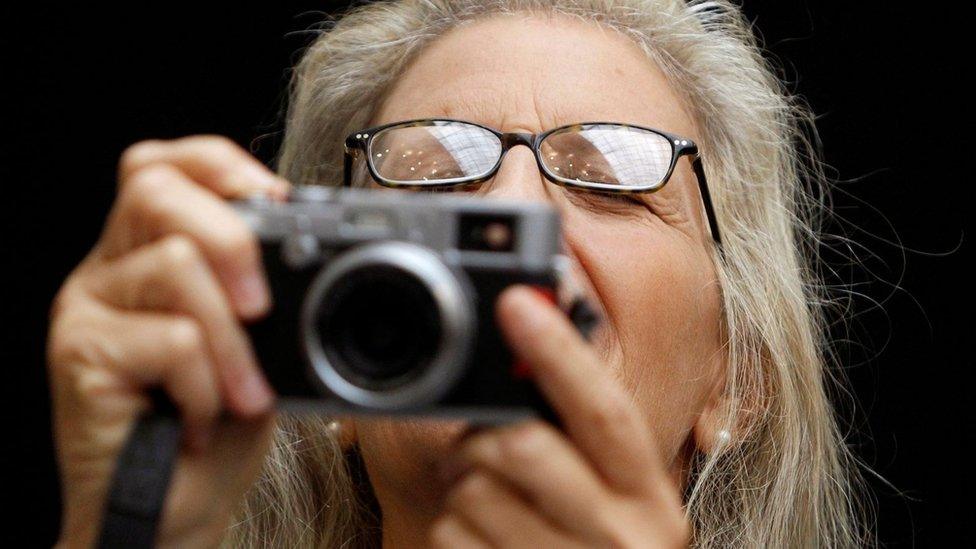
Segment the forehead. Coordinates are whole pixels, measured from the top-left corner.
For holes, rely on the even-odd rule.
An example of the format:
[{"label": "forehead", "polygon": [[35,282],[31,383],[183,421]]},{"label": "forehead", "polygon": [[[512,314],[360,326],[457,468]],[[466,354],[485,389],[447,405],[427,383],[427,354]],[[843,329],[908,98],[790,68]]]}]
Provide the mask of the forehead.
[{"label": "forehead", "polygon": [[504,131],[539,131],[566,124],[588,121],[615,121],[649,126],[695,138],[693,124],[662,71],[633,41],[616,31],[596,24],[562,15],[519,13],[478,20],[453,30],[433,42],[414,59],[390,90],[371,121],[376,124],[415,118],[446,117],[466,119],[492,126]]}]

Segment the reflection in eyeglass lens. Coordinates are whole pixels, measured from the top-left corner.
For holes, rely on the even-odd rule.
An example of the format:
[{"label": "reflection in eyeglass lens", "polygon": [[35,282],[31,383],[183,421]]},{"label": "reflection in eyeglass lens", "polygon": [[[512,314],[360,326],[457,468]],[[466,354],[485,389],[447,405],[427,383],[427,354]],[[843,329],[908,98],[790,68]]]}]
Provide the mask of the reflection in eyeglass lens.
[{"label": "reflection in eyeglass lens", "polygon": [[552,173],[564,178],[581,181],[626,186],[646,186],[658,184],[664,179],[670,166],[673,150],[670,141],[665,137],[656,133],[624,126],[594,125],[555,132],[546,138],[540,148],[543,162]]},{"label": "reflection in eyeglass lens", "polygon": [[479,127],[457,124],[435,125],[392,128],[377,134],[372,143],[370,153],[374,168],[381,177],[397,181],[421,182],[425,181],[434,182],[463,177],[477,177],[489,172],[498,159],[502,145],[495,135]]}]

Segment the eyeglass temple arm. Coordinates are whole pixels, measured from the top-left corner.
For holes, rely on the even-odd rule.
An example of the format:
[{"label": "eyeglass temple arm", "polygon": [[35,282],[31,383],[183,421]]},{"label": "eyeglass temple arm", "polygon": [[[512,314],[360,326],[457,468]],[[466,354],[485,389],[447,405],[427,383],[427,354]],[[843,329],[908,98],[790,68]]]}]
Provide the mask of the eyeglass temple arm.
[{"label": "eyeglass temple arm", "polygon": [[350,150],[347,147],[344,151],[343,179],[342,187],[351,187],[351,174],[352,168],[353,156]]},{"label": "eyeglass temple arm", "polygon": [[709,225],[709,228],[716,245],[721,245],[721,239],[717,221],[708,187],[708,186],[701,159],[699,154],[696,153],[691,156],[692,160],[692,166],[697,179],[706,217]]},{"label": "eyeglass temple arm", "polygon": [[343,148],[344,153],[343,172],[343,187],[352,187],[352,164],[356,155],[360,152],[365,150],[365,145],[358,135],[350,135],[345,140]]}]

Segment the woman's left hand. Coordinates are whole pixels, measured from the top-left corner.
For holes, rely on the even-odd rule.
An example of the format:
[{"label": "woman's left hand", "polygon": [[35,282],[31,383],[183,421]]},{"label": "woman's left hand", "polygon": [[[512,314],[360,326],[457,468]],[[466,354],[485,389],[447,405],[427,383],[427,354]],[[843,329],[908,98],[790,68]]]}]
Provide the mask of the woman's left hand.
[{"label": "woman's left hand", "polygon": [[560,310],[525,286],[505,290],[497,304],[498,321],[514,353],[530,365],[536,382],[564,424],[565,434],[541,419],[482,431],[462,439],[456,453],[444,464],[443,475],[457,479],[446,498],[444,511],[431,528],[431,539],[434,547],[687,547],[691,535],[679,492],[670,476],[646,422],[624,388]]}]

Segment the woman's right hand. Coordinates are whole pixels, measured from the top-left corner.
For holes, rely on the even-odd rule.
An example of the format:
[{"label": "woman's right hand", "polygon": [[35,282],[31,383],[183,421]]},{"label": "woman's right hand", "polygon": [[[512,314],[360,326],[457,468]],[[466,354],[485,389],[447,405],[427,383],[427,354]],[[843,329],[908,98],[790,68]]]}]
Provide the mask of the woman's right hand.
[{"label": "woman's right hand", "polygon": [[261,317],[271,305],[255,236],[224,200],[259,192],[279,197],[287,193],[287,184],[227,138],[198,136],[168,141],[145,141],[132,146],[121,157],[118,173],[119,193],[98,243],[64,282],[53,303],[47,353],[54,412],[54,432],[63,492],[62,546],[91,547],[100,530],[107,491],[118,454],[137,416],[148,408],[147,388],[161,386],[180,410],[185,436],[175,467],[157,537],[160,546],[214,546],[222,537],[234,510],[260,470],[273,424],[273,393],[261,373],[241,321]]}]

